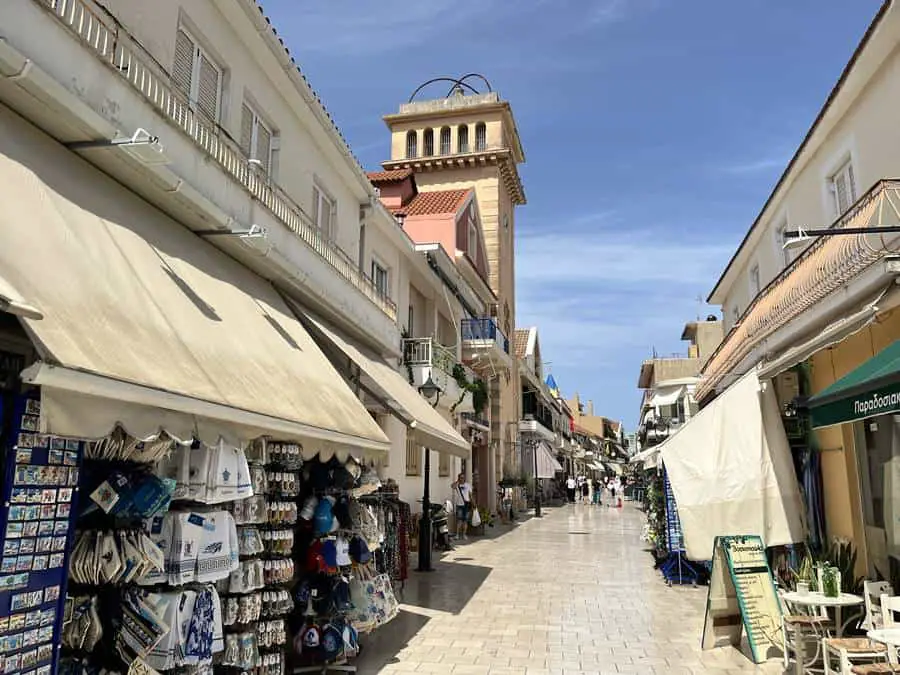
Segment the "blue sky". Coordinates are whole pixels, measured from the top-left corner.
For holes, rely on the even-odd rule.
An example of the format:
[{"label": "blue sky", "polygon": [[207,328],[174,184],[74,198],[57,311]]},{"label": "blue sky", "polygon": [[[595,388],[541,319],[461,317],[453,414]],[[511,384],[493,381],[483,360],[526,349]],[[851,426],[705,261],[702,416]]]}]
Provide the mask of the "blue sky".
[{"label": "blue sky", "polygon": [[389,137],[381,117],[397,108],[419,84],[432,77],[481,72],[513,107],[528,162],[520,168],[529,203],[517,211],[517,309],[519,326],[538,325],[544,358],[564,392],[595,401],[595,412],[635,425],[640,398],[636,385],[640,362],[655,350],[662,355],[685,350],[679,339],[684,323],[717,311],[702,303],[815,116],[881,2],[876,0],[579,0],[407,0],[300,2],[294,0],[264,0],[264,7],[365,167],[372,170],[388,157]]}]

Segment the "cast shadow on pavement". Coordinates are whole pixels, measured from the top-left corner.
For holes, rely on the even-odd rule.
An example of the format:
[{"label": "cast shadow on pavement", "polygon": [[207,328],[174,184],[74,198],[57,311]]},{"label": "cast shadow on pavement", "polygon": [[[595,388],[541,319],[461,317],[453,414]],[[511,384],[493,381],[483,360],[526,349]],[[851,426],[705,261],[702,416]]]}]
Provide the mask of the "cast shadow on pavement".
[{"label": "cast shadow on pavement", "polygon": [[403,604],[422,608],[428,610],[459,614],[491,573],[491,568],[469,564],[464,560],[470,560],[463,551],[457,550],[450,553],[442,560],[432,563],[436,571],[427,573],[411,572],[403,590],[398,595],[398,600]]},{"label": "cast shadow on pavement", "polygon": [[398,662],[397,656],[408,644],[411,639],[426,625],[430,618],[426,616],[414,613],[401,609],[398,615],[389,623],[365,637],[362,641],[363,648],[357,661],[358,675],[377,674],[387,665]]}]

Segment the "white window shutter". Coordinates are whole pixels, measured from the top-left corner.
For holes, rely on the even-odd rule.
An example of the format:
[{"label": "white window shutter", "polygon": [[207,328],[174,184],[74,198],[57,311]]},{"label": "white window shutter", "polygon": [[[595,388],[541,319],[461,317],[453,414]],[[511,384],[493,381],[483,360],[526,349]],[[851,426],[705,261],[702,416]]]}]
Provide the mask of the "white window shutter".
[{"label": "white window shutter", "polygon": [[269,173],[270,169],[271,142],[272,138],[271,134],[267,128],[257,118],[256,123],[256,146],[254,152],[254,158],[260,161],[266,173]]},{"label": "white window shutter", "polygon": [[854,173],[852,164],[848,164],[847,169],[847,176],[848,192],[850,197],[848,207],[856,202],[857,196]]},{"label": "white window shutter", "polygon": [[218,109],[220,78],[220,72],[217,66],[202,54],[199,55],[200,63],[196,102],[200,110],[212,121],[218,121]]},{"label": "white window shutter", "polygon": [[242,104],[242,112],[240,134],[240,147],[248,157],[252,157],[253,126],[254,122],[254,114],[246,104]]},{"label": "white window shutter", "polygon": [[840,173],[834,177],[834,185],[838,215],[845,213],[848,207],[848,193],[845,173]]},{"label": "white window shutter", "polygon": [[181,91],[186,97],[190,98],[191,92],[191,86],[195,48],[194,42],[191,39],[184,31],[179,29],[176,36],[174,59],[172,71],[172,80],[177,89]]},{"label": "white window shutter", "polygon": [[320,212],[320,192],[318,188],[314,186],[313,189],[312,214],[313,224],[317,227],[321,227],[319,214]]}]

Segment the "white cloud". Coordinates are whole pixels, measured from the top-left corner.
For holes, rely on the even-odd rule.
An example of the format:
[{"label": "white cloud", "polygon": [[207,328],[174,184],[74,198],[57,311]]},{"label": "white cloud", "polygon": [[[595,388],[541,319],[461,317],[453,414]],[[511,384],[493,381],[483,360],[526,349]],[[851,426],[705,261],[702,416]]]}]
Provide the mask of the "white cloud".
[{"label": "white cloud", "polygon": [[774,156],[774,157],[729,165],[723,168],[724,172],[734,174],[739,174],[754,173],[762,171],[767,171],[772,169],[786,166],[789,160],[782,156]]},{"label": "white cloud", "polygon": [[[578,232],[568,231],[519,236],[517,244],[517,321],[520,326],[538,325],[543,353],[567,396],[578,390],[583,396],[615,401],[616,409],[596,412],[621,417],[632,427],[640,400],[636,384],[641,360],[650,357],[654,348],[663,356],[686,349],[679,339],[684,323],[716,312],[702,301],[732,251],[732,247],[685,236],[680,227],[629,230],[618,224]],[[569,222],[592,221],[590,214]]]}]

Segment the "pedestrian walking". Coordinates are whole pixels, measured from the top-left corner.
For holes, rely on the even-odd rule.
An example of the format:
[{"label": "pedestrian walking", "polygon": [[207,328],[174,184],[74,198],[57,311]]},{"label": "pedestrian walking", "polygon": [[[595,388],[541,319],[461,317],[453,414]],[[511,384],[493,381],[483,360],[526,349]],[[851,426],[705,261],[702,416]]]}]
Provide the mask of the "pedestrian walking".
[{"label": "pedestrian walking", "polygon": [[593,483],[593,504],[598,505],[602,505],[602,484],[600,480],[594,478]]},{"label": "pedestrian walking", "polygon": [[456,535],[458,539],[466,540],[469,514],[470,513],[472,490],[471,486],[465,479],[465,474],[460,473],[456,481],[451,486],[451,499],[455,507],[456,525]]},{"label": "pedestrian walking", "polygon": [[586,477],[582,477],[581,490],[581,501],[586,504],[589,503],[589,495],[590,487],[589,482]]},{"label": "pedestrian walking", "polygon": [[569,475],[566,481],[566,485],[567,499],[568,503],[574,504],[575,500],[577,484],[576,480],[573,476]]},{"label": "pedestrian walking", "polygon": [[610,506],[616,507],[616,487],[615,480],[611,477],[607,481],[607,486],[610,496]]}]

